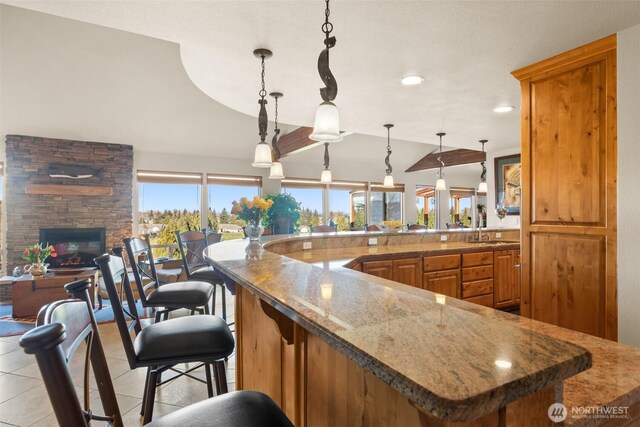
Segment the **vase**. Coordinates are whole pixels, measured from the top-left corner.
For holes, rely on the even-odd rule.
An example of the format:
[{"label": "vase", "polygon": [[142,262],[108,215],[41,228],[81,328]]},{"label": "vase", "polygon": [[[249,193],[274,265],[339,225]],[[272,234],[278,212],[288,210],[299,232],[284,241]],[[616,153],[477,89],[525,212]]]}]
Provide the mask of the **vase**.
[{"label": "vase", "polygon": [[46,274],[47,270],[48,264],[42,263],[32,263],[29,267],[25,269],[25,272],[30,274],[35,277],[38,276],[43,276]]},{"label": "vase", "polygon": [[259,241],[259,240],[262,235],[264,231],[264,227],[262,225],[258,224],[259,225],[253,224],[248,224],[245,228],[245,232],[250,242],[255,241]]}]

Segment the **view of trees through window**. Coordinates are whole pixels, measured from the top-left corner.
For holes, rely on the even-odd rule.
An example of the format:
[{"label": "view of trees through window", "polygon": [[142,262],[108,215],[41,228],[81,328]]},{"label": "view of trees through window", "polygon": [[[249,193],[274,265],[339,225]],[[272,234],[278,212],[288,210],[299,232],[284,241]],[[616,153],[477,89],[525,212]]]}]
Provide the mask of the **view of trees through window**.
[{"label": "view of trees through window", "polygon": [[[154,256],[158,257],[171,256],[177,256],[175,249],[176,240],[174,231],[202,230],[201,213],[201,202],[202,186],[198,184],[162,183],[151,183],[143,182],[138,184],[138,234],[150,234],[152,244],[162,246],[154,250]],[[242,197],[252,198],[259,195],[260,191],[259,186],[209,184],[207,189],[208,197],[208,207],[206,213],[206,224],[207,228],[222,232],[224,240],[236,239],[245,236],[241,228],[246,224],[236,216],[232,210],[233,202],[238,200]]]},{"label": "view of trees through window", "polygon": [[316,226],[323,223],[323,188],[297,188],[283,187],[282,192],[290,194],[296,199],[300,205],[301,213],[298,223],[298,229],[302,232],[307,232],[309,226]]},{"label": "view of trees through window", "polygon": [[450,192],[450,208],[449,223],[454,223],[462,225],[464,227],[472,227],[473,203],[474,194],[473,190],[452,190]]},{"label": "view of trees through window", "polygon": [[426,225],[430,229],[436,229],[436,194],[434,186],[417,186],[416,193],[416,205],[417,213],[416,220],[417,224]]}]

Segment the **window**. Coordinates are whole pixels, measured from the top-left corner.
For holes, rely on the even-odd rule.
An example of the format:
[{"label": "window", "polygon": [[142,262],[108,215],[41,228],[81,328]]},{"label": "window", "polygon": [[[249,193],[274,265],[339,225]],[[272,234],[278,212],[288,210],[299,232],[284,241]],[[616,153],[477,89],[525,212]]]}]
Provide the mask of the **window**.
[{"label": "window", "polygon": [[237,202],[243,197],[251,199],[261,194],[262,178],[255,176],[241,176],[219,175],[208,174],[207,179],[208,202],[207,223],[208,228],[218,230],[224,234],[224,240],[236,239],[244,237],[242,227],[246,225],[244,221],[238,218],[233,209],[233,202]]},{"label": "window", "polygon": [[454,224],[459,224],[465,227],[472,227],[472,219],[474,215],[473,208],[473,200],[476,192],[472,189],[464,188],[450,188],[450,212],[449,223]]},{"label": "window", "polygon": [[175,230],[201,230],[201,193],[202,175],[191,173],[138,171],[137,175],[138,187],[138,234],[149,233],[151,238],[151,243],[155,245],[170,245],[166,247],[154,250],[154,255],[159,257],[171,255],[170,248],[175,247]]},{"label": "window", "polygon": [[366,221],[366,183],[333,181],[329,186],[329,217],[337,226],[339,231],[350,231],[353,223],[353,228],[364,228]]},{"label": "window", "polygon": [[383,188],[382,184],[375,183],[371,185],[370,198],[370,224],[379,224],[385,221],[398,221],[403,222],[403,207],[404,185],[399,184],[390,189]]},{"label": "window", "polygon": [[417,186],[416,193],[417,223],[422,225],[426,225],[430,229],[436,229],[436,192],[434,186]]},{"label": "window", "polygon": [[282,192],[290,194],[300,203],[301,213],[300,219],[297,224],[300,232],[309,232],[309,226],[314,226],[323,223],[323,205],[325,185],[318,180],[294,179],[284,179],[282,182]]}]

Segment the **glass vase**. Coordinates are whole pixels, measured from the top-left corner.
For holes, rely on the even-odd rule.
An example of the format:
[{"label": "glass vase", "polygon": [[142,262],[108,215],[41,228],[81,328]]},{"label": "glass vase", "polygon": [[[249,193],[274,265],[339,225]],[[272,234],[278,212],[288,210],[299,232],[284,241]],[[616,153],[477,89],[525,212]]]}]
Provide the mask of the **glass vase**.
[{"label": "glass vase", "polygon": [[248,224],[245,228],[245,232],[250,242],[256,241],[260,241],[259,240],[262,235],[264,231],[264,227],[260,224]]},{"label": "glass vase", "polygon": [[30,274],[35,277],[39,276],[43,276],[46,274],[47,270],[48,264],[42,263],[32,263],[28,268],[27,272]]}]

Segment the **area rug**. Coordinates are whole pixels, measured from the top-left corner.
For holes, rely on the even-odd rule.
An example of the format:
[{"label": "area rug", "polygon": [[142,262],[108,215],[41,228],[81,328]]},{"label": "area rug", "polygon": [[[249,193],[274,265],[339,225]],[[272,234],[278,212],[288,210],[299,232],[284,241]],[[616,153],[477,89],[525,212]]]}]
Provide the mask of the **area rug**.
[{"label": "area rug", "polygon": [[[12,304],[5,304],[0,306],[0,337],[14,336],[23,334],[29,330],[35,328],[36,317],[18,318],[12,317]],[[103,304],[103,308],[99,311],[96,307],[94,311],[96,319],[99,324],[114,322],[114,318],[113,311],[110,305]],[[144,309],[139,301],[136,306],[141,318],[149,318],[150,312]]]}]

